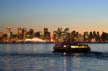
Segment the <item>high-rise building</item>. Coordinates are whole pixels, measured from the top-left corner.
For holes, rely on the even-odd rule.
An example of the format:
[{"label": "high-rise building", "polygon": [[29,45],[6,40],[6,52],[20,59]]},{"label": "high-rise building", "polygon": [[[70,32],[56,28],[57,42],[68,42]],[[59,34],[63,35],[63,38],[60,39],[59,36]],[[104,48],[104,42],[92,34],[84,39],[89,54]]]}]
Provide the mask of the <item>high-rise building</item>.
[{"label": "high-rise building", "polygon": [[84,41],[87,42],[89,41],[89,33],[88,32],[84,32]]},{"label": "high-rise building", "polygon": [[42,33],[40,32],[35,32],[34,36],[38,38],[42,38]]},{"label": "high-rise building", "polygon": [[47,31],[48,33],[48,28],[44,28],[44,35]]},{"label": "high-rise building", "polygon": [[19,27],[17,30],[17,36],[19,40],[24,40],[26,38],[26,34],[27,30],[28,29]]},{"label": "high-rise building", "polygon": [[7,32],[8,30],[7,35],[7,41],[10,42],[12,37],[12,34],[11,27],[7,27]]},{"label": "high-rise building", "polygon": [[52,40],[51,39],[51,36],[49,30],[48,32],[48,28],[44,28],[44,39],[48,41]]},{"label": "high-rise building", "polygon": [[22,32],[22,28],[20,26],[17,30],[17,36],[19,40],[22,40],[23,39]]},{"label": "high-rise building", "polygon": [[58,28],[57,31],[53,31],[53,40],[55,40],[55,42],[62,42],[63,41],[64,31],[63,33],[62,28]]},{"label": "high-rise building", "polygon": [[29,29],[29,31],[27,33],[27,38],[28,38],[32,39],[34,36],[34,29]]},{"label": "high-rise building", "polygon": [[22,29],[22,35],[24,41],[26,38],[27,29],[25,28]]},{"label": "high-rise building", "polygon": [[58,32],[54,31],[53,32],[53,37],[52,37],[55,42],[56,42],[56,33]]}]

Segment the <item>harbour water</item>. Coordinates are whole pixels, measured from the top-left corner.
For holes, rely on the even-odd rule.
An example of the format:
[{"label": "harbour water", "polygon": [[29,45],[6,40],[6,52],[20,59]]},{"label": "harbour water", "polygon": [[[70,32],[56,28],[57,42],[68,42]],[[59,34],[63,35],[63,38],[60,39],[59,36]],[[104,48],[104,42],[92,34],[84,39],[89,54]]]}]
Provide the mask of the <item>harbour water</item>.
[{"label": "harbour water", "polygon": [[0,71],[108,71],[108,44],[87,44],[90,46],[91,50],[91,52],[87,53],[75,53],[69,54],[53,52],[53,48],[54,44],[0,44]]}]

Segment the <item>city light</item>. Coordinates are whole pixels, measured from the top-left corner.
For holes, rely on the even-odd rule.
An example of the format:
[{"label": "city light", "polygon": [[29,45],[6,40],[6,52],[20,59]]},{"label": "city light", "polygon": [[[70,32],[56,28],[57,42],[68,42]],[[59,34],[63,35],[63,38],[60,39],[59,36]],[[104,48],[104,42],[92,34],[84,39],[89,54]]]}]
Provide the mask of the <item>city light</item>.
[{"label": "city light", "polygon": [[0,31],[0,42],[63,42],[69,40],[73,42],[108,42],[108,33],[106,32],[102,32],[100,35],[100,32],[96,31],[92,31],[88,32],[88,31],[82,33],[84,34],[81,34],[81,33],[74,30],[73,31],[69,31],[69,28],[63,28],[65,29],[61,28],[57,28],[59,29],[52,31],[54,32],[49,32],[49,28],[43,28],[43,31],[36,31],[33,29],[28,29],[24,27],[20,28],[22,27],[15,28],[18,30],[15,32],[13,32],[13,28],[9,27],[6,28],[7,32],[4,32]]},{"label": "city light", "polygon": [[46,41],[38,38],[33,38],[31,39],[26,39],[23,41],[28,42],[44,42]]}]

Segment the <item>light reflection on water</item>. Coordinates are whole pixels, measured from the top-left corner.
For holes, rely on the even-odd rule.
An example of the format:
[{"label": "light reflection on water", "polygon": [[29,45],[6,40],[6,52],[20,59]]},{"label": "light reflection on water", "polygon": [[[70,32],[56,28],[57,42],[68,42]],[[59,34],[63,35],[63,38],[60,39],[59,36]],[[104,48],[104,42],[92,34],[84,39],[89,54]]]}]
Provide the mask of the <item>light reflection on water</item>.
[{"label": "light reflection on water", "polygon": [[80,66],[80,56],[79,58],[80,54],[76,54],[79,56],[77,58],[76,56],[70,57],[66,57],[65,55],[64,60],[64,71],[70,71],[68,70],[73,71],[81,71],[79,70]]},{"label": "light reflection on water", "polygon": [[53,50],[53,48],[54,44],[0,44],[0,71],[107,71],[108,69],[108,48],[108,44],[89,44],[90,48],[91,46],[92,51],[89,53],[83,54],[85,53],[75,53],[71,54],[61,53],[56,53],[58,52],[54,53]]}]

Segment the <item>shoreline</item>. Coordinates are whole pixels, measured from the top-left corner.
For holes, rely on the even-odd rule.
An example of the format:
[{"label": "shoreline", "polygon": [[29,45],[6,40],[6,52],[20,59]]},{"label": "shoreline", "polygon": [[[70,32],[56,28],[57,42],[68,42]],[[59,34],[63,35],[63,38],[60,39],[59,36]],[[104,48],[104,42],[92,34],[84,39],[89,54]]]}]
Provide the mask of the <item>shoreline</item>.
[{"label": "shoreline", "polygon": [[[56,44],[58,42],[0,42],[0,44]],[[107,44],[108,42],[77,42],[75,43],[79,43],[92,44]],[[60,43],[61,43],[61,42],[60,41]]]}]

